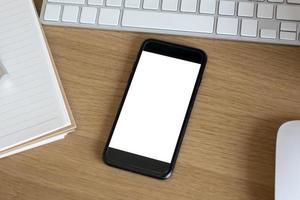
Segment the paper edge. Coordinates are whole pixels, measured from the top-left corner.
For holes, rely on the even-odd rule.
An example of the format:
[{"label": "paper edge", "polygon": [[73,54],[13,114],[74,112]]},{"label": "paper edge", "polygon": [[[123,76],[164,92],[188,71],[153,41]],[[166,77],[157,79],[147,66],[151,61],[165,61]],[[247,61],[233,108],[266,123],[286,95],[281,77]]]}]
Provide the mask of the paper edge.
[{"label": "paper edge", "polygon": [[36,143],[31,144],[26,146],[24,146],[20,148],[12,150],[0,155],[0,159],[6,157],[19,153],[41,146],[47,144],[60,140],[64,139],[67,134],[67,133],[63,134],[62,134],[51,137],[45,140],[40,141]]}]

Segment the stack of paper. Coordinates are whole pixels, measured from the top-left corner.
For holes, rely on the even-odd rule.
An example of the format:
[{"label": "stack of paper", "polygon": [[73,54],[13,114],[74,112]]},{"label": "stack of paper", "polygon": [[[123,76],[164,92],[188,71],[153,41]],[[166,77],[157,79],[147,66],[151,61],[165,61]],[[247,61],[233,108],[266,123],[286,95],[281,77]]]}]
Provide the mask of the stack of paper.
[{"label": "stack of paper", "polygon": [[75,130],[75,123],[73,118],[62,87],[41,27],[32,0],[0,0],[0,62],[4,67],[7,74],[5,79],[0,79],[0,158],[51,142],[64,138],[66,134]]}]

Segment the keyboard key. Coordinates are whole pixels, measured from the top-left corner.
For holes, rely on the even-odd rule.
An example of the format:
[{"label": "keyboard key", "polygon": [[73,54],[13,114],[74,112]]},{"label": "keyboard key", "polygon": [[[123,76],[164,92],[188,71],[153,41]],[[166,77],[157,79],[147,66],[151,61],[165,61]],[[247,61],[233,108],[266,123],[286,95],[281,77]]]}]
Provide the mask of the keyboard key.
[{"label": "keyboard key", "polygon": [[138,10],[124,10],[122,25],[128,27],[144,28],[179,31],[190,32],[209,33],[213,33],[214,20],[214,16],[203,16],[199,15],[181,14],[174,13],[150,12],[146,12]]},{"label": "keyboard key", "polygon": [[265,18],[272,19],[273,17],[273,5],[271,4],[258,4],[257,17],[260,18]]},{"label": "keyboard key", "polygon": [[235,7],[235,1],[221,0],[220,0],[219,7],[219,14],[222,15],[234,15]]},{"label": "keyboard key", "polygon": [[63,10],[62,21],[65,22],[77,22],[78,18],[79,8],[80,7],[76,6],[65,5]]},{"label": "keyboard key", "polygon": [[239,2],[238,9],[238,16],[247,17],[253,17],[254,15],[254,3],[252,2]]},{"label": "keyboard key", "polygon": [[85,0],[48,0],[48,2],[60,3],[73,4],[84,4],[85,2]]},{"label": "keyboard key", "polygon": [[95,24],[96,22],[97,8],[93,7],[83,7],[81,12],[81,16],[80,21],[82,23],[91,24]]},{"label": "keyboard key", "polygon": [[238,31],[238,18],[218,17],[217,30],[217,34],[230,35],[237,35]]},{"label": "keyboard key", "polygon": [[59,21],[60,17],[61,10],[61,6],[60,5],[48,4],[47,4],[45,9],[44,20],[53,21]]},{"label": "keyboard key", "polygon": [[122,0],[107,0],[106,5],[108,6],[112,6],[121,7],[122,3]]},{"label": "keyboard key", "polygon": [[296,32],[297,30],[297,24],[296,23],[286,22],[282,22],[281,25],[280,29],[284,31],[289,31]]},{"label": "keyboard key", "polygon": [[88,4],[91,5],[103,5],[103,0],[88,0]]},{"label": "keyboard key", "polygon": [[125,3],[125,7],[132,8],[139,8],[140,6],[140,0],[126,0]]},{"label": "keyboard key", "polygon": [[283,40],[296,40],[296,33],[294,32],[285,32],[281,31],[280,34],[280,39]]},{"label": "keyboard key", "polygon": [[260,37],[262,38],[271,39],[275,39],[277,34],[276,35],[276,30],[270,29],[261,29],[260,33]]},{"label": "keyboard key", "polygon": [[257,20],[251,19],[242,19],[241,30],[241,35],[247,37],[256,37],[257,35],[257,30],[258,24]]},{"label": "keyboard key", "polygon": [[216,8],[216,0],[201,0],[200,5],[200,13],[211,14],[215,14]]},{"label": "keyboard key", "polygon": [[118,25],[119,23],[120,10],[118,9],[102,8],[100,11],[99,20],[99,24],[104,25]]},{"label": "keyboard key", "polygon": [[277,8],[277,13],[276,18],[278,19],[287,20],[300,21],[300,6],[294,5],[295,6],[285,5],[278,5]]},{"label": "keyboard key", "polygon": [[296,4],[300,4],[300,0],[287,0],[287,3]]},{"label": "keyboard key", "polygon": [[177,11],[178,5],[178,0],[163,0],[162,5],[162,10],[173,11]]},{"label": "keyboard key", "polygon": [[143,8],[146,9],[158,9],[159,5],[159,0],[144,0],[144,3]]},{"label": "keyboard key", "polygon": [[268,0],[268,2],[275,3],[283,3],[285,1],[281,0]]},{"label": "keyboard key", "polygon": [[181,5],[181,11],[186,12],[196,12],[197,2],[197,0],[182,0]]}]

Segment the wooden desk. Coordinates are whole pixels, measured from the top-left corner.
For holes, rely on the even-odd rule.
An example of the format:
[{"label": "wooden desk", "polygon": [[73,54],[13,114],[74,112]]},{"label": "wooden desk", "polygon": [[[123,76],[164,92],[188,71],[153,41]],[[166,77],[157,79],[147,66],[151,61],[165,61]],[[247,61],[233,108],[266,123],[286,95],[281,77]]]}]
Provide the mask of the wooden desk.
[{"label": "wooden desk", "polygon": [[[0,200],[73,200],[126,199],[131,200],[150,199],[170,200],[174,199],[233,200],[251,200],[274,199],[274,166],[276,133],[279,126],[286,121],[300,118],[300,48],[296,47],[241,43],[226,41],[220,41],[174,36],[166,36],[150,34],[130,33],[68,28],[58,28],[46,26],[45,31],[74,114],[78,125],[77,131],[64,140],[0,160]],[[201,48],[207,52],[209,58],[203,81],[195,105],[173,177],[166,181],[156,180],[106,166],[100,158],[133,63],[140,45],[146,38],[155,38]],[[37,5],[41,6],[41,0],[36,0]]]}]

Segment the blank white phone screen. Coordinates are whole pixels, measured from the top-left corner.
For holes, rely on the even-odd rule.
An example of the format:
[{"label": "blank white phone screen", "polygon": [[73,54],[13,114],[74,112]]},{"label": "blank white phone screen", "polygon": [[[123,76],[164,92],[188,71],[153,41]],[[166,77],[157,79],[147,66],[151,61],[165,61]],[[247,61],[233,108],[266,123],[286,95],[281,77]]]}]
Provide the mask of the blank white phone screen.
[{"label": "blank white phone screen", "polygon": [[168,163],[171,163],[172,158],[185,117],[201,65],[196,63],[145,51],[143,51],[138,64],[116,125],[110,142],[109,147],[139,155]]}]

